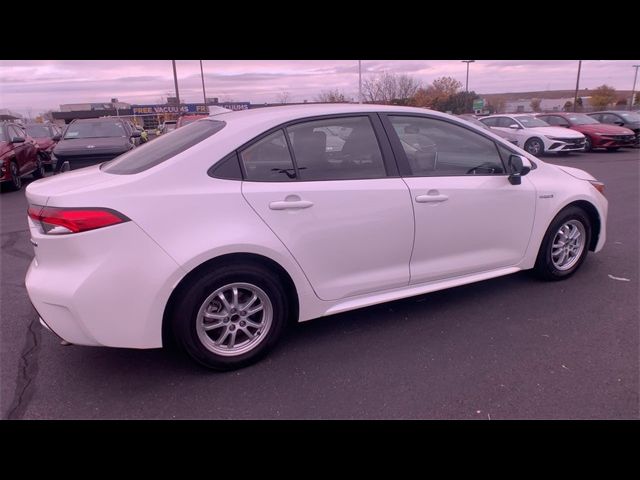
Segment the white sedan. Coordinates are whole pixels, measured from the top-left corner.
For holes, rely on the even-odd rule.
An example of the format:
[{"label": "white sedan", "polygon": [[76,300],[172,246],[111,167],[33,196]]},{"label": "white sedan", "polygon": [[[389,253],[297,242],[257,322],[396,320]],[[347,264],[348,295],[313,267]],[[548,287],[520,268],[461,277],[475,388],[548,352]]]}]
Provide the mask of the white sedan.
[{"label": "white sedan", "polygon": [[220,114],[196,121],[108,162],[33,182],[27,187],[28,219],[35,255],[26,276],[27,292],[44,325],[70,344],[136,348],[159,348],[172,337],[198,362],[218,370],[237,368],[255,361],[273,347],[289,320],[302,321],[531,269],[544,279],[559,280],[573,275],[590,251],[598,252],[605,244],[607,207],[602,184],[583,170],[548,165],[486,129],[449,115],[422,109],[395,106],[330,104],[274,107]]},{"label": "white sedan", "polygon": [[586,138],[582,133],[564,128],[551,126],[546,122],[529,114],[515,114],[511,115],[493,115],[481,118],[482,122],[502,137],[519,146],[535,157],[546,153],[565,153],[573,151],[584,151]]}]

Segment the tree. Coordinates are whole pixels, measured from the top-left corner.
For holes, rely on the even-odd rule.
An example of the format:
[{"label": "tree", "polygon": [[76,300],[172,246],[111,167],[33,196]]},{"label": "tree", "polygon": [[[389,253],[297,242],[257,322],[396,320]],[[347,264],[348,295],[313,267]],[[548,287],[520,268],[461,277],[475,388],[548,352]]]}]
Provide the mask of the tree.
[{"label": "tree", "polygon": [[337,89],[333,90],[327,90],[323,91],[316,97],[316,101],[326,103],[348,103],[349,101],[343,93]]},{"label": "tree", "polygon": [[540,112],[541,110],[540,108],[541,100],[536,98],[533,98],[530,103],[530,105],[532,108],[534,112]]},{"label": "tree", "polygon": [[571,101],[566,101],[563,107],[563,110],[566,112],[572,111],[573,107],[573,102]]},{"label": "tree", "polygon": [[450,111],[454,114],[460,114],[473,112],[473,103],[475,99],[480,98],[474,91],[468,92],[461,91],[452,95],[445,101],[440,104],[441,110],[446,111]]},{"label": "tree", "polygon": [[277,102],[281,104],[286,104],[289,102],[290,98],[290,94],[288,91],[284,91],[280,93],[279,93],[276,98],[277,98]]},{"label": "tree", "polygon": [[617,101],[616,106],[618,107],[622,106],[626,106],[627,105],[627,101],[623,99],[621,99]]},{"label": "tree", "polygon": [[433,81],[431,85],[426,88],[421,88],[417,90],[410,102],[414,106],[431,108],[436,110],[445,111],[450,110],[449,105],[450,98],[458,93],[463,84],[451,77],[441,77]]},{"label": "tree", "polygon": [[393,103],[400,104],[408,103],[416,93],[420,87],[420,83],[414,78],[406,74],[400,75],[385,72],[377,76],[363,79],[362,85],[362,89],[364,100],[369,103],[374,103],[389,104]]},{"label": "tree", "polygon": [[593,90],[590,100],[590,103],[594,108],[599,109],[605,109],[609,105],[616,101],[617,97],[615,88],[604,84]]}]

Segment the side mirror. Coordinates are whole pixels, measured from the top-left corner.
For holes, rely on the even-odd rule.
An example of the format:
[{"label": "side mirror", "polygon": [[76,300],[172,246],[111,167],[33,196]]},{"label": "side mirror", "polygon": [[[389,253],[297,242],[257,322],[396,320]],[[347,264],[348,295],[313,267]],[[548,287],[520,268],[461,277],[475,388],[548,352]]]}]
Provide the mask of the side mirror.
[{"label": "side mirror", "polygon": [[518,155],[513,154],[509,157],[508,166],[509,170],[511,173],[508,178],[509,182],[513,185],[521,185],[521,177],[527,174],[531,171],[532,165],[530,161],[525,157]]},{"label": "side mirror", "polygon": [[132,132],[131,137],[134,138],[138,138],[142,135],[141,134],[140,132],[136,130],[137,131]]},{"label": "side mirror", "polygon": [[514,129],[520,129],[520,126],[516,124],[512,124],[507,128]]},{"label": "side mirror", "polygon": [[52,140],[57,141],[61,140],[61,134],[57,134],[52,137]]},{"label": "side mirror", "polygon": [[22,137],[18,137],[16,136],[11,138],[11,143],[21,143],[25,142],[26,139]]}]

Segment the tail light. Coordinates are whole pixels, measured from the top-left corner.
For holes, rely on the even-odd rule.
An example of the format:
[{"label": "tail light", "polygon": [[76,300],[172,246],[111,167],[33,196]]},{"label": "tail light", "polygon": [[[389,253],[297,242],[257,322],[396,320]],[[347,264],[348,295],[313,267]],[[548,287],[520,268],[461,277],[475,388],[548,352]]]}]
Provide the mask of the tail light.
[{"label": "tail light", "polygon": [[28,210],[28,216],[34,221],[40,224],[44,233],[54,235],[78,233],[101,228],[129,221],[130,219],[118,212],[107,208],[73,208],[51,207],[36,205],[29,205]]}]

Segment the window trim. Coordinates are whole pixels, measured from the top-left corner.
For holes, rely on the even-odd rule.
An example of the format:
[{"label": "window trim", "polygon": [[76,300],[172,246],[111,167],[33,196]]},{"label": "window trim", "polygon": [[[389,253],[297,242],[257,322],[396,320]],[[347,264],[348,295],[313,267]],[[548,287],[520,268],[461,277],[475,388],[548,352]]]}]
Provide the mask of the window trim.
[{"label": "window trim", "polygon": [[[450,119],[433,115],[409,112],[381,112],[379,114],[388,137],[395,154],[397,161],[400,174],[403,177],[421,178],[440,177],[508,177],[509,175],[507,167],[498,147],[498,142],[480,130],[476,130]],[[389,118],[394,116],[415,117],[420,118],[441,121],[463,128],[479,135],[485,138],[493,143],[496,150],[496,153],[502,164],[504,173],[492,174],[464,174],[454,175],[450,174],[432,175],[420,175],[414,174],[411,170],[410,164],[399,138]],[[499,144],[514,155],[522,155],[514,151],[504,143]]]},{"label": "window trim", "polygon": [[[307,117],[299,118],[282,123],[263,132],[240,146],[235,150],[240,160],[243,181],[273,183],[312,182],[341,181],[368,180],[376,180],[388,178],[396,178],[400,177],[396,156],[391,145],[387,134],[384,128],[377,112],[349,112],[347,113],[318,115]],[[299,124],[307,123],[315,121],[328,120],[354,117],[364,117],[368,118],[370,122],[381,153],[386,175],[381,177],[350,178],[346,179],[324,179],[306,180],[300,178],[298,166],[292,146],[288,135],[287,128]],[[264,138],[276,132],[278,130],[282,130],[286,140],[289,151],[296,173],[296,177],[290,180],[280,182],[272,180],[248,180],[241,155],[243,151],[250,147]]]}]

